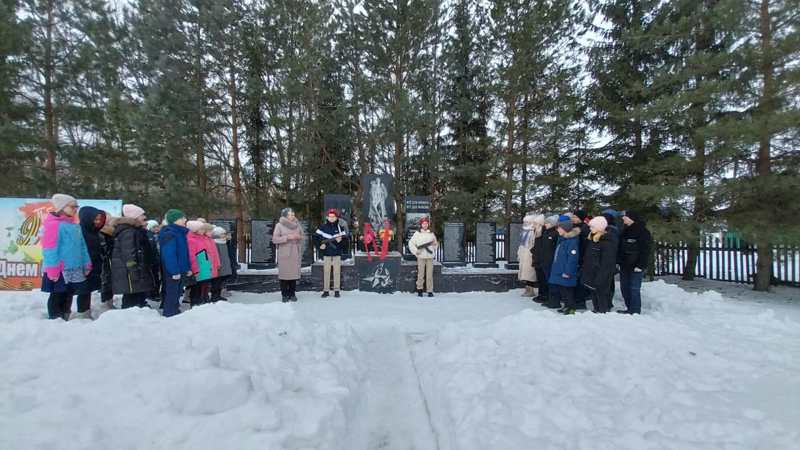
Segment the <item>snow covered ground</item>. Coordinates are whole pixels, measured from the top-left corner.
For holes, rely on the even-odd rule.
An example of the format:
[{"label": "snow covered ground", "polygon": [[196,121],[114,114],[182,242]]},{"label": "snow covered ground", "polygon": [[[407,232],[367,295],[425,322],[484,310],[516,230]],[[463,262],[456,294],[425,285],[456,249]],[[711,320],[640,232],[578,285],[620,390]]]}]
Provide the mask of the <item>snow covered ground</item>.
[{"label": "snow covered ground", "polygon": [[347,292],[340,300],[322,300],[314,293],[300,292],[298,304],[280,304],[276,294],[235,293],[229,302],[200,307],[172,319],[160,318],[155,311],[133,310],[104,312],[97,320],[45,321],[45,293],[0,293],[0,449],[397,449],[482,450],[551,449],[795,449],[800,438],[800,304],[793,289],[770,294],[749,294],[745,286],[684,284],[673,279],[644,284],[644,316],[581,314],[563,317],[520,297],[520,292],[449,294],[421,300],[406,294],[386,296]]}]

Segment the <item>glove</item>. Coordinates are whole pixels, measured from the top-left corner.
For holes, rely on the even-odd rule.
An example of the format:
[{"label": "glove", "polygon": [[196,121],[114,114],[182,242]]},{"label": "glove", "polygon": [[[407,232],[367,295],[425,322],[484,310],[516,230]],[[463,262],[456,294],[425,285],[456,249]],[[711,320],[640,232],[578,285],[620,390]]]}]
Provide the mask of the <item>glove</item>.
[{"label": "glove", "polygon": [[642,269],[641,269],[637,267],[638,268],[634,268],[634,272],[638,272],[636,273],[642,272]]},{"label": "glove", "polygon": [[325,250],[326,248],[326,244],[321,244],[320,247],[321,250]]},{"label": "glove", "polygon": [[180,280],[181,279],[181,275],[179,274],[175,274],[177,275],[172,275],[171,278],[176,281]]}]

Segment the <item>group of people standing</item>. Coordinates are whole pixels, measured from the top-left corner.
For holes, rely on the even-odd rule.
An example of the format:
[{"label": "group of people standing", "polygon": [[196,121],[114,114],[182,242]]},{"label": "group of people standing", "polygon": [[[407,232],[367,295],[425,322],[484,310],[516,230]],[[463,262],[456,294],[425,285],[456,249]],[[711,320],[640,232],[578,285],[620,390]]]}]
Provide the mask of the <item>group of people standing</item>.
[{"label": "group of people standing", "polygon": [[185,292],[186,302],[192,306],[226,299],[222,295],[224,283],[236,274],[238,267],[234,246],[225,229],[209,224],[201,218],[189,222],[184,213],[176,209],[168,210],[162,223],[147,219],[144,209],[133,204],[123,204],[122,217],[113,217],[105,212],[89,206],[80,207],[74,197],[64,194],[56,194],[51,198],[54,209],[44,217],[42,238],[43,260],[42,290],[48,293],[48,318],[70,320],[73,296],[77,295],[77,317],[91,318],[91,293],[99,291],[102,304],[106,309],[114,309],[114,295],[122,295],[121,308],[149,307],[148,299],[159,302],[165,316],[173,316],[180,312],[181,298]]},{"label": "group of people standing", "polygon": [[[162,222],[147,219],[144,209],[132,204],[123,205],[121,217],[112,217],[105,212],[89,206],[80,208],[75,198],[63,193],[52,197],[53,210],[43,220],[43,273],[42,290],[49,293],[48,314],[51,319],[70,319],[73,297],[77,295],[77,315],[91,318],[91,293],[99,290],[102,303],[109,309],[114,308],[114,295],[122,295],[122,308],[149,306],[147,299],[160,301],[164,316],[180,314],[181,296],[192,306],[226,299],[222,295],[224,283],[236,274],[238,267],[234,244],[225,229],[210,224],[201,218],[190,220],[178,208],[167,211]],[[534,301],[568,315],[585,308],[587,300],[592,300],[593,312],[604,313],[612,310],[616,273],[620,273],[620,287],[626,308],[618,313],[641,314],[641,285],[652,254],[652,239],[644,220],[637,212],[628,210],[623,213],[608,209],[592,219],[582,210],[558,215],[529,214],[525,216],[518,254],[520,263],[519,279],[526,284],[525,296],[533,297]],[[291,208],[284,208],[273,232],[272,241],[276,249],[276,259],[283,303],[297,301],[296,286],[300,277],[305,231]],[[323,224],[315,231],[314,238],[324,262],[322,298],[340,297],[342,258],[349,246],[349,232],[342,225],[336,209],[330,209]],[[430,226],[430,219],[424,216],[408,244],[408,251],[417,258],[417,296],[433,297],[433,264],[438,241]]]},{"label": "group of people standing", "polygon": [[585,309],[587,300],[592,300],[592,312],[606,313],[612,310],[615,287],[615,274],[620,273],[620,288],[626,308],[616,312],[630,314],[641,314],[641,287],[644,275],[649,266],[652,252],[652,238],[641,215],[631,210],[620,213],[612,209],[606,209],[598,216],[591,218],[583,210],[557,215],[529,214],[524,218],[523,227],[518,253],[520,264],[519,279],[527,284],[523,295],[531,297],[536,302],[565,314],[574,314],[576,310]]}]

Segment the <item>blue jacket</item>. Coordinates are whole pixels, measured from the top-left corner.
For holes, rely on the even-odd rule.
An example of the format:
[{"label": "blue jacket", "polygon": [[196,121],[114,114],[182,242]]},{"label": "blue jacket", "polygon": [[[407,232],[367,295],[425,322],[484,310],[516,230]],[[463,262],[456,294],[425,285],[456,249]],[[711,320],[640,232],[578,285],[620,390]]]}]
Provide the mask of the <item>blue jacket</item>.
[{"label": "blue jacket", "polygon": [[315,242],[318,247],[330,236],[334,236],[343,232],[345,233],[340,243],[334,242],[327,244],[325,249],[321,251],[321,254],[325,256],[341,256],[346,253],[346,249],[348,248],[348,241],[347,230],[339,225],[338,222],[334,223],[331,223],[326,220],[317,230],[314,235]]},{"label": "blue jacket", "polygon": [[582,230],[578,227],[575,227],[563,237],[559,237],[548,282],[552,284],[570,287],[575,287],[577,284],[577,279],[578,265],[580,253],[580,241],[579,237]]},{"label": "blue jacket", "polygon": [[160,253],[163,270],[169,276],[186,273],[191,271],[187,238],[188,228],[175,224],[170,224],[160,230],[158,237],[158,241],[160,246]]}]

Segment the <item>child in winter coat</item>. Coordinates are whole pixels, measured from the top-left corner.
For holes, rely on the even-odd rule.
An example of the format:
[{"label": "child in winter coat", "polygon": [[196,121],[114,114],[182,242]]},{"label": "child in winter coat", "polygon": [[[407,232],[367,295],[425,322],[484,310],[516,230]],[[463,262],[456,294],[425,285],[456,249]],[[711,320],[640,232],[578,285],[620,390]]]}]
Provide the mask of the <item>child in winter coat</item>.
[{"label": "child in winter coat", "polygon": [[160,226],[158,222],[154,220],[148,220],[146,223],[146,228],[147,236],[151,246],[151,250],[155,256],[155,262],[152,268],[152,272],[155,286],[154,290],[149,295],[150,300],[157,300],[161,301],[161,289],[162,285],[161,274],[161,268],[158,241],[158,235],[160,231]]},{"label": "child in winter coat", "polygon": [[423,287],[427,288],[428,297],[433,297],[433,270],[435,250],[438,246],[438,242],[435,235],[430,229],[430,221],[426,216],[419,220],[420,229],[413,234],[408,244],[409,251],[417,257],[418,273],[416,285],[418,297],[423,297]]},{"label": "child in winter coat", "polygon": [[600,313],[607,313],[610,309],[610,287],[613,282],[617,253],[617,246],[615,242],[606,231],[608,223],[604,216],[599,216],[594,218],[589,222],[590,234],[583,242],[586,248],[584,252],[583,263],[581,267],[581,281],[589,292],[593,303],[593,312]]},{"label": "child in winter coat", "polygon": [[125,204],[123,208],[123,216],[117,220],[114,233],[114,245],[111,265],[113,290],[115,294],[122,294],[122,308],[139,307],[148,307],[146,300],[147,296],[154,288],[154,280],[152,274],[152,268],[155,263],[155,257],[148,239],[145,227],[146,221],[145,210],[133,204]]},{"label": "child in winter coat", "polygon": [[164,276],[164,288],[163,316],[170,317],[180,313],[180,295],[183,288],[182,283],[183,277],[192,277],[192,265],[190,261],[187,237],[188,230],[186,226],[187,222],[184,212],[176,209],[169,209],[165,215],[166,226],[161,230],[158,236],[161,260]]},{"label": "child in winter coat", "polygon": [[43,222],[42,248],[43,252],[42,266],[43,270],[42,291],[50,293],[47,305],[49,318],[68,320],[70,314],[72,296],[76,291],[80,291],[92,268],[92,263],[80,227],[75,221],[78,210],[78,204],[75,198],[65,194],[56,194],[51,198],[55,210],[46,216]]},{"label": "child in winter coat", "polygon": [[560,308],[563,300],[565,306],[559,311],[565,314],[573,314],[576,309],[575,286],[577,285],[578,263],[580,248],[579,236],[580,228],[574,227],[570,217],[562,214],[559,218],[557,230],[559,237],[548,281],[549,282],[550,298],[547,304],[548,308]]},{"label": "child in winter coat", "polygon": [[216,225],[212,231],[212,237],[218,252],[220,262],[220,266],[217,277],[211,280],[211,302],[224,301],[228,299],[222,296],[222,292],[225,282],[232,276],[232,263],[230,258],[230,254],[228,250],[228,242],[229,238],[225,229]]},{"label": "child in winter coat", "polygon": [[524,297],[535,297],[535,288],[538,280],[536,271],[533,262],[533,249],[537,239],[542,234],[542,228],[545,219],[544,215],[529,213],[523,220],[522,232],[518,249],[518,256],[519,266],[518,279],[525,284]]},{"label": "child in winter coat", "polygon": [[207,236],[208,227],[206,223],[195,220],[187,222],[187,227],[189,231],[187,238],[191,267],[195,280],[195,284],[191,287],[189,292],[190,302],[191,306],[202,304],[207,297],[210,290],[210,280],[218,276],[219,260],[219,255],[215,244],[211,238]]},{"label": "child in winter coat", "polygon": [[99,231],[102,229],[106,221],[106,214],[102,211],[90,206],[81,207],[78,214],[83,237],[92,262],[92,269],[80,290],[76,291],[77,295],[77,312],[76,317],[88,318],[92,319],[90,310],[91,302],[91,293],[94,291],[100,291],[102,286],[103,255],[102,252],[102,238]]}]

